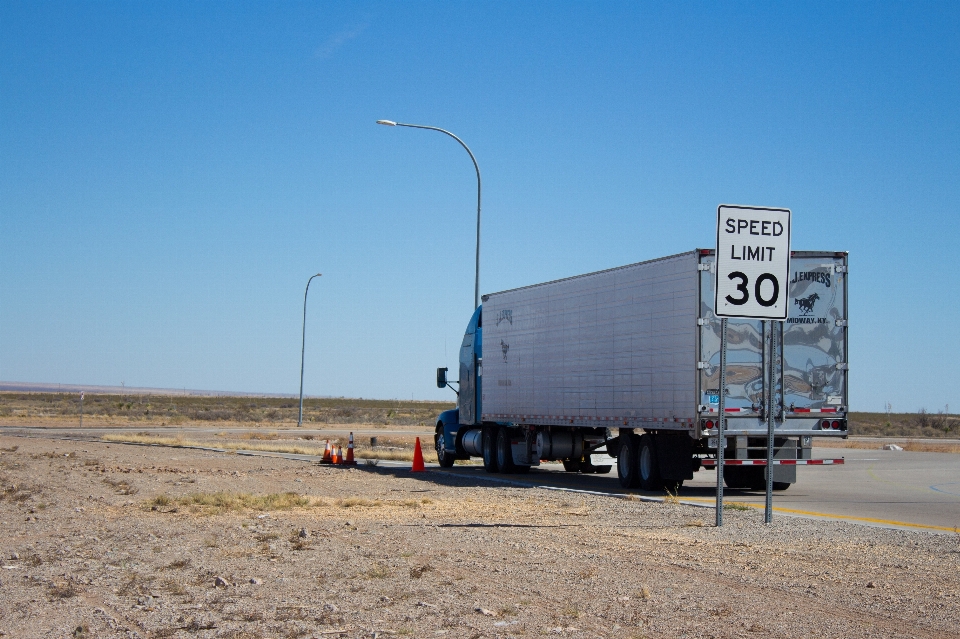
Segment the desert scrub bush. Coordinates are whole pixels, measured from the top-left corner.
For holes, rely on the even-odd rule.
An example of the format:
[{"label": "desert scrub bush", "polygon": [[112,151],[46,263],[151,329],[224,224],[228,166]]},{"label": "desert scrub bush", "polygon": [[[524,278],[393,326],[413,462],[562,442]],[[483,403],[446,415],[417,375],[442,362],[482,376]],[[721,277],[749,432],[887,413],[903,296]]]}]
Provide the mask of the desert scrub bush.
[{"label": "desert scrub bush", "polygon": [[191,563],[191,558],[182,558],[172,562],[165,567],[167,569],[182,569],[188,567]]},{"label": "desert scrub bush", "polygon": [[80,593],[73,583],[68,581],[58,581],[50,584],[48,588],[48,594],[52,600],[69,598],[77,596]]},{"label": "desert scrub bush", "polygon": [[419,579],[426,573],[434,570],[433,566],[429,564],[422,564],[424,565],[417,566],[410,568],[409,573],[410,578]]},{"label": "desert scrub bush", "polygon": [[137,493],[138,489],[130,485],[126,480],[106,478],[102,481],[113,488],[117,494],[124,495],[132,495]]},{"label": "desert scrub bush", "polygon": [[383,564],[379,564],[372,568],[365,573],[364,572],[365,576],[371,579],[383,579],[387,577],[391,574],[389,567]]},{"label": "desert scrub bush", "polygon": [[33,495],[32,491],[16,484],[11,484],[4,486],[2,491],[0,491],[0,501],[7,499],[13,502],[24,502],[30,499]]}]

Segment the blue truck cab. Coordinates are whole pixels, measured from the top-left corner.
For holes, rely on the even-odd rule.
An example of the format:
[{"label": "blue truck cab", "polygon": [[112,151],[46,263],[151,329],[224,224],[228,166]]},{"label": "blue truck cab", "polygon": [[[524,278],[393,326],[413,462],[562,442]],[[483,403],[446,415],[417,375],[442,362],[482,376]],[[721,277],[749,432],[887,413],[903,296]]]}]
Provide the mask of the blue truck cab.
[{"label": "blue truck cab", "polygon": [[[481,424],[482,354],[482,305],[476,309],[469,322],[459,352],[459,385],[457,409],[445,411],[438,416],[435,435],[435,445],[441,467],[451,467],[456,459],[469,459],[469,453],[463,448],[462,435],[472,427],[476,428]],[[441,388],[448,386],[445,367],[437,370],[437,385]]]}]

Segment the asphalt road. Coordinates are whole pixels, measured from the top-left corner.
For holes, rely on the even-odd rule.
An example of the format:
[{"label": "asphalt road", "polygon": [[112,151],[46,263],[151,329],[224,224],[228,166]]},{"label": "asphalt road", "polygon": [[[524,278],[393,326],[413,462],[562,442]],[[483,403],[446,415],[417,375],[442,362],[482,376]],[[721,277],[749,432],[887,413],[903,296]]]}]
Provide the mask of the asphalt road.
[{"label": "asphalt road", "polygon": [[[797,467],[798,481],[787,490],[774,492],[774,511],[784,515],[817,516],[867,524],[946,532],[960,531],[960,454],[826,448],[814,448],[814,458],[846,458],[843,465]],[[536,484],[613,493],[635,492],[641,495],[660,497],[662,493],[624,490],[620,488],[615,469],[606,475],[576,475],[564,473],[560,465],[548,465],[549,470],[535,470],[524,476],[499,476]],[[706,505],[715,504],[716,471],[704,469],[694,474],[694,480],[685,482],[678,495],[681,500]],[[758,517],[762,517],[765,498],[765,491],[735,490],[724,488],[725,501],[758,506]],[[455,473],[483,473],[482,469],[466,467],[455,469]]]},{"label": "asphalt road", "polygon": [[[798,467],[798,482],[785,491],[773,493],[776,516],[824,517],[866,524],[943,532],[960,531],[960,454],[878,450],[876,450],[825,448],[814,448],[814,458],[845,457],[845,465]],[[534,487],[592,491],[620,495],[630,492],[648,498],[662,498],[662,492],[624,491],[620,488],[615,469],[604,475],[585,475],[565,473],[559,464],[545,464],[524,475],[489,475],[479,466],[457,464],[453,469],[443,471],[484,482],[491,481]],[[715,499],[716,471],[701,470],[679,490],[679,499],[700,505],[712,505]],[[0,434],[21,434],[33,436],[93,438],[116,429],[93,429],[0,427]],[[764,492],[725,489],[726,503],[735,502],[758,507],[757,517],[763,517]],[[358,435],[413,435],[415,429],[378,429],[369,431],[357,429]],[[255,453],[260,455],[312,459],[306,456],[271,453]],[[330,431],[298,430],[298,434],[335,434]],[[388,462],[379,462],[384,466],[403,466]],[[712,513],[705,513],[705,520],[712,520]],[[187,436],[194,429],[182,429]],[[171,429],[157,429],[169,434]],[[222,431],[214,428],[197,430]],[[426,446],[431,441],[427,432]]]}]

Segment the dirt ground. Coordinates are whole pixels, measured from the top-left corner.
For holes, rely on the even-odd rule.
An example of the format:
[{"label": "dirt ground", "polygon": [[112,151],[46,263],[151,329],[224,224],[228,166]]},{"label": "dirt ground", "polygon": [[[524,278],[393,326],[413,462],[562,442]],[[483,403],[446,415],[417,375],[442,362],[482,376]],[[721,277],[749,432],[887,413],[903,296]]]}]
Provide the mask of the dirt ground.
[{"label": "dirt ground", "polygon": [[754,512],[726,511],[724,528],[713,528],[713,511],[669,502],[661,504],[500,484],[433,471],[419,474],[373,465],[344,470],[288,460],[193,450],[0,436],[0,637],[473,637],[956,637],[960,628],[960,535],[938,535],[783,517],[766,527]]}]

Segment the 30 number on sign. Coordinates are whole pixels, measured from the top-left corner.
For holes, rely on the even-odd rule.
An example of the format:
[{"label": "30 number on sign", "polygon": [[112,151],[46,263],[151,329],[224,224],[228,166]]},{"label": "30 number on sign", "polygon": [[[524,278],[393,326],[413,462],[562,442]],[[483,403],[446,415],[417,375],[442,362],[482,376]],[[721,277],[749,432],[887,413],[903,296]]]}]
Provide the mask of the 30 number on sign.
[{"label": "30 number on sign", "polygon": [[[756,280],[754,287],[754,297],[757,303],[764,307],[770,307],[775,305],[779,298],[780,287],[779,282],[776,276],[770,273],[763,273]],[[750,293],[748,289],[749,279],[747,275],[739,271],[735,271],[728,274],[728,278],[732,280],[739,280],[736,289],[741,295],[735,298],[729,294],[725,296],[726,301],[734,305],[739,306],[746,304],[750,301]],[[763,284],[769,282],[772,286],[772,294],[767,298],[764,297],[763,290]]]},{"label": "30 number on sign", "polygon": [[790,246],[790,211],[786,209],[722,205],[718,208],[717,231],[717,254],[714,309],[717,316],[780,320],[786,319],[788,307],[782,283],[788,282]]}]

